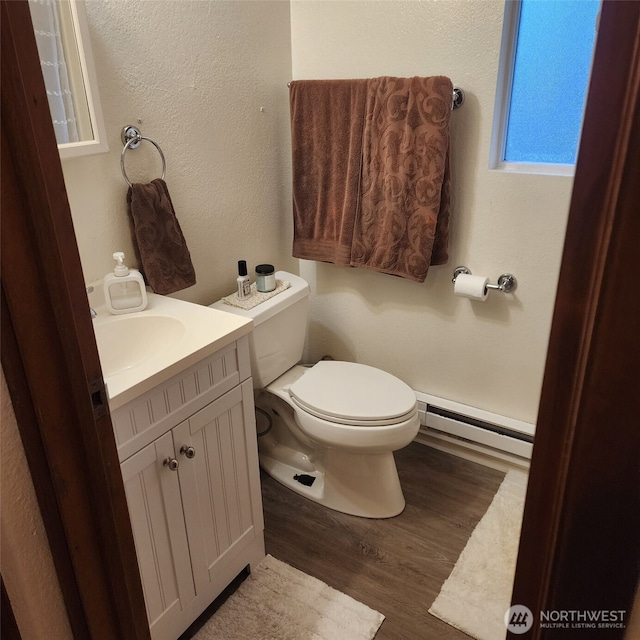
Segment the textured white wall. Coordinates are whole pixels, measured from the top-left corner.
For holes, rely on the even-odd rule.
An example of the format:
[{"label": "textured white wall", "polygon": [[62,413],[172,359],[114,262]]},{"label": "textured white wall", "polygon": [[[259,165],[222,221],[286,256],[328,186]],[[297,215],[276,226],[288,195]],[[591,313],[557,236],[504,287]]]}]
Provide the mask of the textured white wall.
[{"label": "textured white wall", "polygon": [[23,639],[52,638],[59,640],[71,640],[72,636],[42,519],[4,375],[3,370],[0,377],[1,429],[1,440],[0,483],[2,487],[0,526],[0,553],[2,577]]},{"label": "textured white wall", "polygon": [[[300,274],[312,283],[311,327],[308,354],[310,361],[327,354],[384,368],[403,379],[414,389],[521,420],[535,423],[572,182],[568,177],[508,174],[488,170],[488,163],[504,4],[502,0],[340,1],[293,0],[291,4],[293,79],[369,77],[381,75],[447,75],[466,92],[466,103],[452,115],[453,215],[449,265],[432,268],[423,285],[390,276],[311,262],[302,262]],[[494,292],[485,304],[454,297],[451,280],[455,265],[466,264],[474,274],[488,275],[493,283],[502,272],[512,272],[520,284],[513,298]]]},{"label": "textured white wall", "polygon": [[[165,154],[167,165],[166,181],[196,269],[197,284],[175,296],[206,304],[235,289],[237,259],[246,259],[250,267],[268,261],[280,268],[297,269],[297,262],[291,257],[290,156],[287,82],[291,75],[289,1],[252,2],[246,1],[87,0],[87,12],[100,93],[110,148],[109,153],[62,162],[86,282],[98,280],[113,268],[112,252],[123,249],[131,266],[135,264],[126,208],[126,184],[120,171],[121,131],[125,125],[140,122],[141,133],[157,142]],[[126,153],[126,168],[131,180],[145,182],[160,176],[161,159],[152,145],[147,143]]]}]

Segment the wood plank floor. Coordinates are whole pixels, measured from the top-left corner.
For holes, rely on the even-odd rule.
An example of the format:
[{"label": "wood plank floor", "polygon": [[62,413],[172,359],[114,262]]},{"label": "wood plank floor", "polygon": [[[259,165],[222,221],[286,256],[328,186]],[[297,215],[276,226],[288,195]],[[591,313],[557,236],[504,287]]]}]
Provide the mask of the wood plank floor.
[{"label": "wood plank floor", "polygon": [[504,473],[446,454],[417,442],[396,453],[396,462],[407,505],[403,513],[392,519],[372,520],[345,515],[325,508],[298,495],[262,472],[266,551],[275,557],[313,576],[381,612],[386,618],[375,640],[468,640],[468,636],[430,615],[428,610],[456,562],[475,526],[485,513],[504,477]]}]

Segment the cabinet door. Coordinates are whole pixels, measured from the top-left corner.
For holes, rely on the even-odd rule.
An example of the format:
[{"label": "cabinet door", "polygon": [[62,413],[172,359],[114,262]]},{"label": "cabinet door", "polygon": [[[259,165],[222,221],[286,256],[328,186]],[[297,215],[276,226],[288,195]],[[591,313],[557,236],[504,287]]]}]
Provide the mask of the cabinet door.
[{"label": "cabinet door", "polygon": [[[242,555],[242,551],[258,537],[263,535],[263,521],[252,384],[249,380],[201,410],[173,430],[175,450],[181,452],[179,472],[184,511],[197,596],[216,597],[248,562]],[[193,447],[194,458],[186,459],[187,447]]]},{"label": "cabinet door", "polygon": [[167,433],[126,460],[121,466],[151,632],[153,640],[178,637],[184,625],[184,608],[195,596],[178,476],[177,472],[164,465],[165,460],[175,458],[171,433]]}]

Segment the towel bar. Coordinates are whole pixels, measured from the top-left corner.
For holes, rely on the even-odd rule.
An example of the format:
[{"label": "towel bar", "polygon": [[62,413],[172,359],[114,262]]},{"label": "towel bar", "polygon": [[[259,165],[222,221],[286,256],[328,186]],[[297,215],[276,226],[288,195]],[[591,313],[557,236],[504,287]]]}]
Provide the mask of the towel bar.
[{"label": "towel bar", "polygon": [[453,87],[452,106],[452,110],[458,109],[464,103],[465,97],[464,91],[458,87]]},{"label": "towel bar", "polygon": [[123,176],[130,188],[132,184],[126,173],[124,160],[127,150],[137,148],[142,141],[147,141],[154,145],[159,152],[162,162],[162,172],[161,179],[164,181],[166,169],[166,162],[165,157],[160,147],[156,142],[149,138],[141,135],[139,130],[133,126],[129,125],[124,127],[121,133],[121,139],[124,145],[121,155],[120,165]]},{"label": "towel bar", "polygon": [[[465,96],[464,91],[458,87],[453,87],[452,104],[452,110],[455,110],[462,106],[463,102],[464,104]],[[287,83],[287,87],[291,87],[291,81]]]}]

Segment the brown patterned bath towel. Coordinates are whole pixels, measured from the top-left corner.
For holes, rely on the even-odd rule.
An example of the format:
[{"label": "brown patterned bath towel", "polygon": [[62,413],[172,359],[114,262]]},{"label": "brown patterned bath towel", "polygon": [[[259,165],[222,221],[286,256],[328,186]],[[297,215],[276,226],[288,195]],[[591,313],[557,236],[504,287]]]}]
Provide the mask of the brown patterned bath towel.
[{"label": "brown patterned bath towel", "polygon": [[424,281],[430,265],[444,264],[448,260],[447,246],[450,214],[449,133],[453,85],[447,77],[407,78],[384,77],[372,79],[369,84],[363,145],[362,191],[359,211],[355,223],[352,248],[351,265],[399,276],[420,282]]},{"label": "brown patterned bath towel", "polygon": [[194,285],[196,281],[195,271],[191,259],[181,228],[175,214],[166,183],[161,179],[156,179],[147,184],[134,183],[129,189],[127,195],[127,203],[132,225],[133,243],[140,266],[146,281],[155,293],[166,295]]}]

